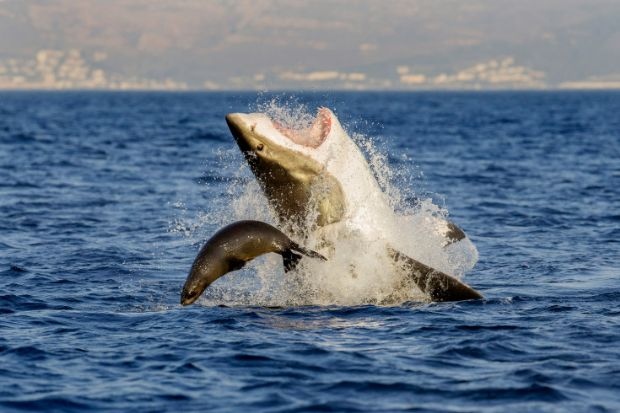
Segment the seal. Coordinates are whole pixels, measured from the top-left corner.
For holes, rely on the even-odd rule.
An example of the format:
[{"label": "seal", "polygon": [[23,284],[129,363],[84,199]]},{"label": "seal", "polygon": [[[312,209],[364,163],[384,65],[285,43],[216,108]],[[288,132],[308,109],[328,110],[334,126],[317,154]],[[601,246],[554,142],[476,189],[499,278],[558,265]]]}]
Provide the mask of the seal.
[{"label": "seal", "polygon": [[261,255],[272,252],[280,254],[283,258],[284,267],[286,272],[293,270],[304,255],[309,257],[327,260],[321,254],[303,247],[293,241],[278,229],[266,223],[252,220],[244,220],[227,225],[215,233],[200,250],[193,264],[183,287],[180,303],[184,305],[189,305],[196,301],[206,288],[216,280],[229,272],[241,269],[248,262]]}]

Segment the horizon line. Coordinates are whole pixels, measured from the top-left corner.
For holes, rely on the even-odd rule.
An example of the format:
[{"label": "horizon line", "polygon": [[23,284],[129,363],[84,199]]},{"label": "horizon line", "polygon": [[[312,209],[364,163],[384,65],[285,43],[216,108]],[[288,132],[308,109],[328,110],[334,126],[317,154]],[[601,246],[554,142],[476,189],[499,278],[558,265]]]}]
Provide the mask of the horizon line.
[{"label": "horizon line", "polygon": [[573,91],[604,92],[620,91],[620,86],[616,87],[561,87],[530,88],[418,88],[414,89],[380,88],[357,89],[343,88],[320,88],[316,89],[302,88],[295,89],[291,88],[256,89],[255,88],[235,89],[175,88],[129,88],[125,89],[115,88],[26,88],[22,87],[12,88],[0,88],[0,92],[46,92],[50,93],[59,92],[101,92],[118,93],[135,92],[146,93],[150,92],[163,93],[277,93],[292,93],[296,92],[307,93],[323,93],[327,92],[350,93],[362,93],[369,92],[376,93],[380,92],[401,93],[438,93],[445,92],[449,93],[460,92],[488,93],[501,92],[569,92]]}]

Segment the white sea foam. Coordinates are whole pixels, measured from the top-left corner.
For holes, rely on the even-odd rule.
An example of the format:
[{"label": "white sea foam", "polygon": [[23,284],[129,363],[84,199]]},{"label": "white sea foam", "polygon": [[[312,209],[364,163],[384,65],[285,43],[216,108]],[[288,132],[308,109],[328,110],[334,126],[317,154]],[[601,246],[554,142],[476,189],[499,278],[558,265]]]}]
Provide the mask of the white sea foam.
[{"label": "white sea foam", "polygon": [[[354,140],[364,153],[370,167],[370,174],[354,173],[340,177],[343,186],[368,189],[370,178],[386,203],[368,201],[359,216],[351,218],[351,222],[340,223],[311,234],[307,240],[297,240],[328,255],[329,261],[304,259],[296,272],[284,274],[280,256],[272,254],[254,260],[242,271],[226,275],[207,290],[200,302],[206,305],[259,305],[278,306],[301,305],[355,305],[367,303],[395,303],[411,300],[420,300],[424,297],[414,286],[403,282],[403,277],[394,269],[393,260],[387,255],[387,244],[424,263],[459,278],[477,262],[477,251],[469,239],[444,248],[445,239],[437,230],[447,215],[447,210],[434,204],[430,198],[418,197],[415,204],[410,201],[416,196],[409,185],[412,181],[400,167],[397,171],[388,163],[386,154],[378,150],[372,139],[360,134],[353,134]],[[216,209],[210,206],[209,219],[216,215],[228,223],[242,219],[254,219],[276,224],[275,216],[256,181],[249,178],[244,185],[231,186],[227,197],[231,204],[215,203]],[[280,123],[293,128],[307,127],[314,119],[314,114],[305,106],[294,103],[274,100],[258,105],[256,109],[266,113]],[[241,177],[251,175],[243,162],[236,174]],[[315,217],[308,215],[306,225],[312,227]],[[321,249],[327,239],[332,246]],[[231,162],[225,156],[221,162]]]}]

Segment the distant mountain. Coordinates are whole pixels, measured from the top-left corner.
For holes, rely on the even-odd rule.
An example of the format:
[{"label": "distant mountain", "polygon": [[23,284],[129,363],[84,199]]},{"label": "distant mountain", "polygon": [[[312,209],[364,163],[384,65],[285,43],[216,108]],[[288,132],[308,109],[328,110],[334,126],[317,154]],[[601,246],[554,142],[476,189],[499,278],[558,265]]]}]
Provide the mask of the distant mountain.
[{"label": "distant mountain", "polygon": [[574,87],[618,87],[620,67],[620,2],[615,0],[524,0],[516,2],[489,0],[448,1],[412,0],[373,1],[319,0],[305,3],[270,0],[209,1],[195,0],[162,1],[144,0],[36,0],[0,1],[0,88],[207,89],[282,89],[325,88],[348,89],[472,89]]}]

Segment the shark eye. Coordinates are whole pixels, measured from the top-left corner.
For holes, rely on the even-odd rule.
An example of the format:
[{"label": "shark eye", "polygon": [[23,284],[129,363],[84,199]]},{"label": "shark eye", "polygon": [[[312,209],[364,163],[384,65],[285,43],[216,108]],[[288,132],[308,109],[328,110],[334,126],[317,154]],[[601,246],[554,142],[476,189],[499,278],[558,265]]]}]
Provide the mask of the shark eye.
[{"label": "shark eye", "polygon": [[256,147],[256,148],[258,151],[262,151],[264,147],[264,144],[263,143],[259,143]]}]

